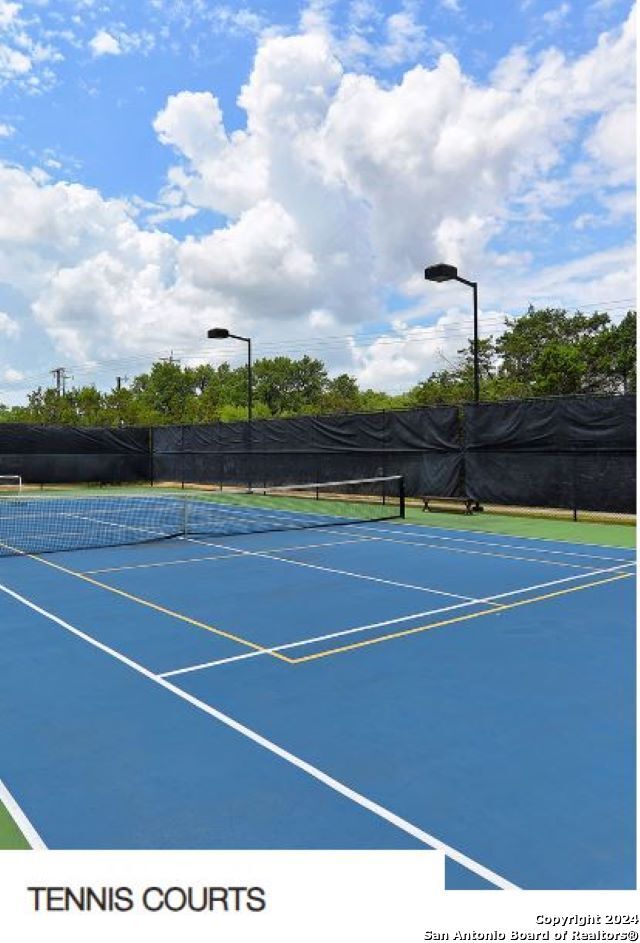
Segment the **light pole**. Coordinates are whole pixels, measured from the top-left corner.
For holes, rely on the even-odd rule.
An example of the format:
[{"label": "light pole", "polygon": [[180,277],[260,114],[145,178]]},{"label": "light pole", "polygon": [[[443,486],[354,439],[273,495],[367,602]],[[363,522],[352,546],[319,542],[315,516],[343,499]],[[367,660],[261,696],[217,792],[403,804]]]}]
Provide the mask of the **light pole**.
[{"label": "light pole", "polygon": [[231,338],[240,340],[246,342],[248,346],[248,360],[247,362],[248,368],[247,399],[248,413],[248,420],[251,424],[252,418],[252,351],[250,338],[232,334],[227,329],[221,328],[212,328],[207,331],[207,337],[210,339],[224,339]]},{"label": "light pole", "polygon": [[479,383],[479,352],[478,329],[478,311],[477,282],[468,280],[458,275],[456,267],[448,264],[440,263],[425,268],[425,279],[432,281],[439,282],[451,280],[455,280],[473,288],[474,322],[474,341],[473,346],[474,368],[474,402],[478,403],[480,398]]},{"label": "light pole", "polygon": [[240,340],[246,342],[248,346],[247,351],[248,355],[247,360],[247,405],[248,413],[247,436],[247,447],[248,469],[247,480],[248,491],[252,492],[252,481],[253,477],[251,468],[252,464],[252,351],[250,338],[232,334],[227,329],[221,328],[212,328],[207,331],[207,337],[210,339],[224,339],[231,338]]}]

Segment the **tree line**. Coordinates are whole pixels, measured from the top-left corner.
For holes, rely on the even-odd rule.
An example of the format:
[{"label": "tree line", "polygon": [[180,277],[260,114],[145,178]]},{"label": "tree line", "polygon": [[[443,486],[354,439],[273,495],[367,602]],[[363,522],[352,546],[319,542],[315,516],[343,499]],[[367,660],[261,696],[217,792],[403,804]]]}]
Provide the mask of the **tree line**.
[{"label": "tree line", "polygon": [[[635,392],[636,386],[636,311],[629,311],[621,322],[615,325],[606,312],[569,314],[564,308],[529,309],[523,316],[506,320],[506,328],[500,336],[481,339],[478,350],[481,400],[497,400],[571,394]],[[245,419],[247,415],[247,367],[230,368],[229,364],[183,367],[177,362],[158,361],[145,373],[136,376],[130,384],[104,392],[91,385],[77,387],[63,393],[40,386],[29,394],[26,405],[8,407],[0,404],[0,421],[101,426],[212,422]],[[446,368],[435,372],[403,394],[393,395],[371,389],[361,390],[355,378],[346,373],[331,378],[322,360],[306,356],[295,360],[285,356],[257,359],[253,371],[254,418],[340,412],[367,411],[422,405],[457,404],[473,399],[473,342],[469,343]]]}]

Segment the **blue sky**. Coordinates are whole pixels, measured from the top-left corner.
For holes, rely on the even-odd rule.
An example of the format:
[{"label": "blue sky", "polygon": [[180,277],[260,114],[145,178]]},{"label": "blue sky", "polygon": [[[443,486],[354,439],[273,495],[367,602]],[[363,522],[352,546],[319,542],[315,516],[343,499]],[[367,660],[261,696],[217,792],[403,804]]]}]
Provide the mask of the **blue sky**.
[{"label": "blue sky", "polygon": [[498,333],[506,315],[521,313],[529,303],[608,309],[615,318],[634,305],[633,232],[634,9],[626,0],[485,2],[442,0],[429,3],[356,0],[235,5],[198,0],[140,0],[135,4],[105,0],[0,0],[0,401],[17,402],[56,365],[68,365],[78,382],[110,386],[114,373],[133,375],[173,348],[186,362],[229,357],[229,348],[206,348],[204,327],[220,323],[256,338],[256,355],[313,353],[367,385],[399,392],[439,367],[465,342],[469,297],[451,286],[425,286],[423,264],[447,260],[478,281],[484,332]]}]

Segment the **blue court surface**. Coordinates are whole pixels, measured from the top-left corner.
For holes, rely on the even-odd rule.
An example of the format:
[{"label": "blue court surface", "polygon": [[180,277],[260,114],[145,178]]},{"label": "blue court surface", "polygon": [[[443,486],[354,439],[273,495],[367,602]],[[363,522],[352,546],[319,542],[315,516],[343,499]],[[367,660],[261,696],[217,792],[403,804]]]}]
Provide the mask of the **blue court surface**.
[{"label": "blue court surface", "polygon": [[45,847],[66,849],[291,848],[375,849],[437,847],[447,854],[450,887],[625,888],[635,887],[634,628],[634,562],[629,550],[380,521],[286,532],[169,539],[144,544],[0,558],[1,781]]}]

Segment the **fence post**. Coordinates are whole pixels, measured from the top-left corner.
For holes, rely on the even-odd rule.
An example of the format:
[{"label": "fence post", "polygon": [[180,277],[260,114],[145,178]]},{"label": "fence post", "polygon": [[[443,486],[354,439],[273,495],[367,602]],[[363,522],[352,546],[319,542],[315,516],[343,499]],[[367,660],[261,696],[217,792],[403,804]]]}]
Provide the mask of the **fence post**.
[{"label": "fence post", "polygon": [[154,484],[154,440],[153,427],[148,427],[148,435],[147,439],[148,443],[148,478],[152,488]]},{"label": "fence post", "polygon": [[182,424],[181,429],[181,488],[183,491],[185,487],[185,449],[184,445],[185,435],[185,426]]}]

